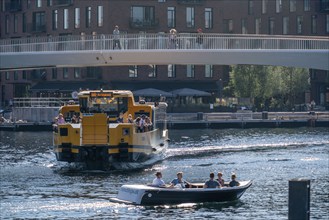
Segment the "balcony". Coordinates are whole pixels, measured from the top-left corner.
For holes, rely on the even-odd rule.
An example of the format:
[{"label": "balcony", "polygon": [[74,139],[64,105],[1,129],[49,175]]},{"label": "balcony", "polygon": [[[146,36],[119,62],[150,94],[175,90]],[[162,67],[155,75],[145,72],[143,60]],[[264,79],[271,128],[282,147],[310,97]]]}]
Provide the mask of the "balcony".
[{"label": "balcony", "polygon": [[130,28],[134,28],[138,29],[141,28],[150,29],[155,28],[159,26],[159,19],[149,20],[141,20],[133,18],[131,18],[129,22]]},{"label": "balcony", "polygon": [[177,0],[178,5],[179,4],[186,5],[200,5],[204,4],[205,0]]},{"label": "balcony", "polygon": [[55,0],[54,3],[55,6],[68,6],[73,5],[73,0]]}]

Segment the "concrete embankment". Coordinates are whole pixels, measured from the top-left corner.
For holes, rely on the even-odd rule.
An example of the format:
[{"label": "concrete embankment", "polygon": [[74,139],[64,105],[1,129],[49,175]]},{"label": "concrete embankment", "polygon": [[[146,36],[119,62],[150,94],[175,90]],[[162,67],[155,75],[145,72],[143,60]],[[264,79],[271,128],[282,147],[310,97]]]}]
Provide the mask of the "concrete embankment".
[{"label": "concrete embankment", "polygon": [[[168,114],[167,119],[167,125],[169,129],[215,129],[238,128],[283,128],[306,127],[329,127],[329,111],[321,112],[262,112],[240,111],[235,113],[176,113]],[[23,131],[52,131],[52,124],[48,121],[38,122],[14,123],[6,123],[0,124],[0,130]]]}]

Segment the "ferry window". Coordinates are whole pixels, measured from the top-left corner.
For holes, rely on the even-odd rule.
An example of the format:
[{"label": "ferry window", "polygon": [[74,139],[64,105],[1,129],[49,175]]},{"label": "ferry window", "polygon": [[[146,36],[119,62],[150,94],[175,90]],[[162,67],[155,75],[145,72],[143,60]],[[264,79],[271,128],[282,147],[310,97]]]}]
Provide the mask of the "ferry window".
[{"label": "ferry window", "polygon": [[82,112],[86,112],[88,107],[87,102],[87,98],[79,98],[80,110]]},{"label": "ferry window", "polygon": [[125,113],[128,109],[128,102],[127,98],[119,98],[118,101],[119,101],[118,104],[118,108],[119,112],[121,112]]}]

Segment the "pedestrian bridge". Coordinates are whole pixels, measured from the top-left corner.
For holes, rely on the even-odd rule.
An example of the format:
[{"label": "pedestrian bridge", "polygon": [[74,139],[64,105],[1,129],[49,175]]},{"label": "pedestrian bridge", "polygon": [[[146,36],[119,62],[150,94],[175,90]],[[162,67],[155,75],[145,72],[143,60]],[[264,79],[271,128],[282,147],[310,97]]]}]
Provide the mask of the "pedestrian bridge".
[{"label": "pedestrian bridge", "polygon": [[74,67],[99,66],[143,65],[147,64],[162,65],[172,64],[183,65],[191,64],[198,65],[208,64],[221,65],[246,64],[297,67],[329,70],[329,37],[276,36],[260,35],[237,35],[215,34],[202,34],[203,44],[199,45],[196,41],[198,34],[179,34],[175,43],[170,42],[167,34],[128,34],[120,36],[120,50],[112,35],[74,36],[43,37],[33,38],[7,39],[0,41],[0,71],[19,69],[54,67]]}]

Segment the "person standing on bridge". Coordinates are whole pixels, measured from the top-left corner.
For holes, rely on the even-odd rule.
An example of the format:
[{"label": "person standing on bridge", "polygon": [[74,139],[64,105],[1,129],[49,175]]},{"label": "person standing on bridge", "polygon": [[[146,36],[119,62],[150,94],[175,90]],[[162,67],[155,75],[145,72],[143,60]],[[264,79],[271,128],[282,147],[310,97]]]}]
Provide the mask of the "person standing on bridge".
[{"label": "person standing on bridge", "polygon": [[198,35],[197,33],[196,44],[196,49],[203,49],[203,32],[201,28],[198,28],[197,31]]},{"label": "person standing on bridge", "polygon": [[168,49],[176,49],[177,45],[177,33],[176,29],[171,29],[169,34],[168,45]]},{"label": "person standing on bridge", "polygon": [[113,31],[113,49],[120,49],[121,51],[120,37],[120,33],[118,25],[116,25],[114,30]]}]

